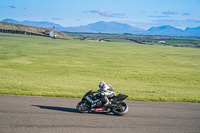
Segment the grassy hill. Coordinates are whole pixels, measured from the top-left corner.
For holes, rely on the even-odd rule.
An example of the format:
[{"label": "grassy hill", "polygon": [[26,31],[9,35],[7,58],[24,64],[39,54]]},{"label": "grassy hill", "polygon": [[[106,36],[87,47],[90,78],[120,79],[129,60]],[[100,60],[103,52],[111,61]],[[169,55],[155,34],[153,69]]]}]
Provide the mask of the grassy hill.
[{"label": "grassy hill", "polygon": [[92,89],[97,91],[99,81],[103,80],[112,85],[117,93],[129,94],[128,100],[161,101],[200,102],[200,53],[199,49],[191,48],[168,47],[149,45],[142,45],[135,43],[99,42],[94,42],[74,40],[69,40],[55,39],[32,36],[27,37],[9,36],[9,34],[0,34],[0,94],[32,95],[47,96],[72,97],[80,97],[88,91]]},{"label": "grassy hill", "polygon": [[14,30],[23,31],[30,32],[42,35],[45,35],[45,31],[48,30],[53,30],[55,34],[56,34],[58,38],[65,39],[72,39],[65,34],[52,29],[37,27],[24,25],[16,24],[8,23],[4,22],[0,22],[0,29],[10,30]]}]

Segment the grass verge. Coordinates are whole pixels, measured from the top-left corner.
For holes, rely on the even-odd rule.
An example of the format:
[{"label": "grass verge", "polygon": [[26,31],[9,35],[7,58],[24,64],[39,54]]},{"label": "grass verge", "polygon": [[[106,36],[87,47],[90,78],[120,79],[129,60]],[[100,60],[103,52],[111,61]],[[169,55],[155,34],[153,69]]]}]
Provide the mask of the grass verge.
[{"label": "grass verge", "polygon": [[200,102],[200,53],[199,49],[191,48],[181,48],[158,46],[140,45],[136,43],[99,42],[64,40],[55,39],[40,37],[27,37],[11,36],[0,36],[0,94],[29,95],[45,96],[64,97],[82,97],[89,89],[97,90],[99,81],[103,80],[112,85],[117,93],[123,93],[129,95],[128,99],[131,100],[156,101],[168,101],[191,102]]}]

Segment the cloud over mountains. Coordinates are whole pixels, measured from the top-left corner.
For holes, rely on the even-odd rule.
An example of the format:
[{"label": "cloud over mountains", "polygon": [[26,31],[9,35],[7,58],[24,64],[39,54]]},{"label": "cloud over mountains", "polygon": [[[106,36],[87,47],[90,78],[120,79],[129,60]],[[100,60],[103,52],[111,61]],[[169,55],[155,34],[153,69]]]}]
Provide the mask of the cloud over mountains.
[{"label": "cloud over mountains", "polygon": [[11,5],[8,5],[6,6],[14,9],[16,9],[16,7]]},{"label": "cloud over mountains", "polygon": [[180,13],[177,11],[169,10],[167,11],[162,12],[162,14],[167,15],[176,15]]},{"label": "cloud over mountains", "polygon": [[92,13],[97,14],[101,16],[108,17],[122,18],[127,18],[127,16],[125,14],[121,13],[112,13],[111,11],[102,9],[98,9],[96,10],[84,11],[84,13]]}]

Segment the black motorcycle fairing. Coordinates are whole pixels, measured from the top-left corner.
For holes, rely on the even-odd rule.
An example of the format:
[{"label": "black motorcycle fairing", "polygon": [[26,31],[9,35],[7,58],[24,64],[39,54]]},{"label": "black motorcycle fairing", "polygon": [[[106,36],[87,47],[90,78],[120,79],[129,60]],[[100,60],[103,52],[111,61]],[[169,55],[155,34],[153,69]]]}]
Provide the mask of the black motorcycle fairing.
[{"label": "black motorcycle fairing", "polygon": [[91,90],[85,94],[82,99],[82,101],[86,100],[90,103],[92,103],[92,99],[90,98],[94,97],[94,94],[92,90]]},{"label": "black motorcycle fairing", "polygon": [[94,94],[92,90],[90,90],[90,91],[86,93],[83,97],[84,98],[86,98],[86,96],[93,96]]}]

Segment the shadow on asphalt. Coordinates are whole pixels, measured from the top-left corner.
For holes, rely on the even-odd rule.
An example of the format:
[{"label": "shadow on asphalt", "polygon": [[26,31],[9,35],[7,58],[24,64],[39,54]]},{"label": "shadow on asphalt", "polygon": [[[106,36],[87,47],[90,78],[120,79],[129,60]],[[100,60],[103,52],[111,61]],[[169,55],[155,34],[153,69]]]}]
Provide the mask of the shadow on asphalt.
[{"label": "shadow on asphalt", "polygon": [[69,112],[75,113],[79,113],[76,109],[70,108],[58,107],[50,106],[36,105],[30,105],[33,106],[38,107],[42,109],[54,110],[58,111]]},{"label": "shadow on asphalt", "polygon": [[[60,107],[50,106],[36,105],[30,105],[33,106],[38,107],[42,109],[45,109],[59,111],[67,112],[76,113],[81,113],[76,110],[77,109],[71,108]],[[112,114],[101,112],[88,112],[91,114],[99,114],[110,115],[114,115]]]}]

